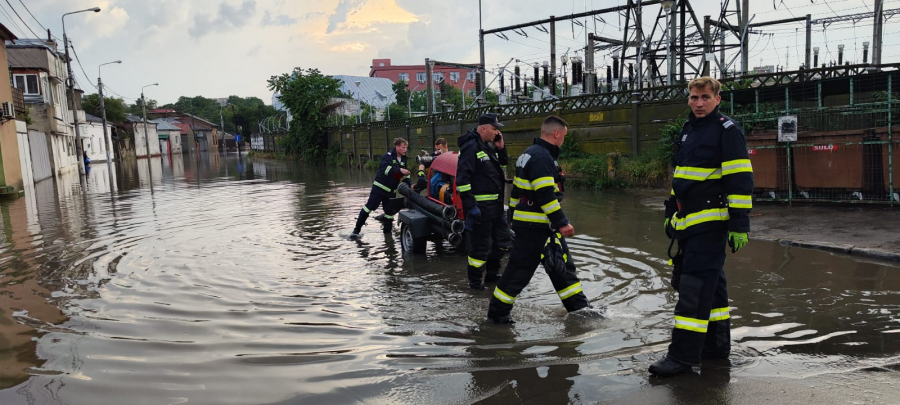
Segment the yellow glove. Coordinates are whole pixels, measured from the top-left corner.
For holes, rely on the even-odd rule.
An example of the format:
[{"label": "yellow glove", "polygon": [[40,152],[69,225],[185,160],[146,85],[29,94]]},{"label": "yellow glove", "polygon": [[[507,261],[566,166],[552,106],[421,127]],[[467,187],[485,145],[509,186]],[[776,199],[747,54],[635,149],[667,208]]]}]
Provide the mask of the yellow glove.
[{"label": "yellow glove", "polygon": [[728,241],[729,239],[729,244],[732,248],[733,253],[738,251],[744,247],[749,243],[749,237],[747,233],[729,232]]}]

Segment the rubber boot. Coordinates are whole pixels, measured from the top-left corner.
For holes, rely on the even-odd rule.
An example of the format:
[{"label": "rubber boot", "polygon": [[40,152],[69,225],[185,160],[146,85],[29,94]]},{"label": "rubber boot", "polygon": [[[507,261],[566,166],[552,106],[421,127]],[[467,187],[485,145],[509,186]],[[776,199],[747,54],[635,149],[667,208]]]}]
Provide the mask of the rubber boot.
[{"label": "rubber boot", "polygon": [[369,215],[365,210],[361,210],[358,217],[356,224],[350,236],[352,238],[358,238],[362,227],[365,223]]},{"label": "rubber boot", "polygon": [[688,373],[693,371],[692,367],[675,361],[666,356],[666,357],[656,362],[648,368],[650,373],[660,377],[665,377],[674,376],[679,374]]},{"label": "rubber boot", "polygon": [[393,220],[384,219],[382,220],[383,232],[386,234],[392,233],[393,229]]}]

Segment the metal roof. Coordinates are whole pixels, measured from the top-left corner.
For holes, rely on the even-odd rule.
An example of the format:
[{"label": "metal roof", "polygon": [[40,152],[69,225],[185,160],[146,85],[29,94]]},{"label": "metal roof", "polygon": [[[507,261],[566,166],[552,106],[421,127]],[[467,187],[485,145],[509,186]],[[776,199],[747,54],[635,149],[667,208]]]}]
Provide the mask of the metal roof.
[{"label": "metal roof", "polygon": [[174,125],[165,120],[159,119],[148,120],[149,122],[157,124],[157,131],[181,131],[181,128]]},{"label": "metal roof", "polygon": [[[396,96],[392,88],[393,83],[390,79],[364,76],[335,75],[331,77],[343,81],[340,91],[351,95],[356,99],[358,95],[361,101],[381,109],[385,108],[396,101]],[[360,83],[358,89],[355,83],[358,80]]]}]

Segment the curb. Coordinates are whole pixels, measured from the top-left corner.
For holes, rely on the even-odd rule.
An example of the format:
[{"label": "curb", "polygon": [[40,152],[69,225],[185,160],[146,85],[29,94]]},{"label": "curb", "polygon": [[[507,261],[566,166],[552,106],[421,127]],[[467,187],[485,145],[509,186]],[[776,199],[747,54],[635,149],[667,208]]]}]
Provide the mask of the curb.
[{"label": "curb", "polygon": [[900,252],[887,251],[882,249],[857,247],[854,245],[823,242],[794,241],[781,239],[773,239],[755,238],[758,240],[763,240],[777,242],[782,246],[788,246],[801,248],[821,250],[829,252],[869,258],[893,262],[900,262]]}]

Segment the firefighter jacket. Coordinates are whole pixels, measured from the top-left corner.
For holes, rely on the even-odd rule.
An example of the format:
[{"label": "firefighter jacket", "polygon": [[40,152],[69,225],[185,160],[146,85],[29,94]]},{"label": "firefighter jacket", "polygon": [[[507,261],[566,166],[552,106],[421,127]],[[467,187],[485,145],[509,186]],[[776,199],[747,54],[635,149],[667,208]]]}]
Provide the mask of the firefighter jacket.
[{"label": "firefighter jacket", "polygon": [[406,156],[401,156],[397,153],[396,148],[389,151],[382,157],[373,185],[389,193],[395,193],[398,186],[401,181],[406,182],[409,186],[411,183],[410,176],[401,174],[401,169],[405,169],[407,165],[407,160]]},{"label": "firefighter jacket", "polygon": [[675,231],[675,237],[681,239],[703,232],[727,228],[728,231],[745,233],[750,231],[749,216],[752,205],[752,194],[754,186],[753,172],[747,149],[743,130],[739,124],[716,109],[703,118],[696,118],[692,112],[675,142],[676,154],[675,170],[671,195],[666,204],[666,217],[672,219],[671,224]]},{"label": "firefighter jacket", "polygon": [[561,208],[562,192],[561,185],[564,181],[557,161],[560,151],[558,147],[542,139],[538,138],[516,161],[515,173],[509,206],[513,210],[512,219],[514,225],[518,225],[558,229],[570,223]]},{"label": "firefighter jacket", "polygon": [[492,145],[483,142],[479,134],[473,129],[457,139],[460,148],[456,176],[456,187],[463,204],[464,212],[467,213],[477,205],[486,220],[503,214],[503,204],[505,192],[505,175],[501,167],[507,164],[508,158],[506,149],[495,150]]}]

